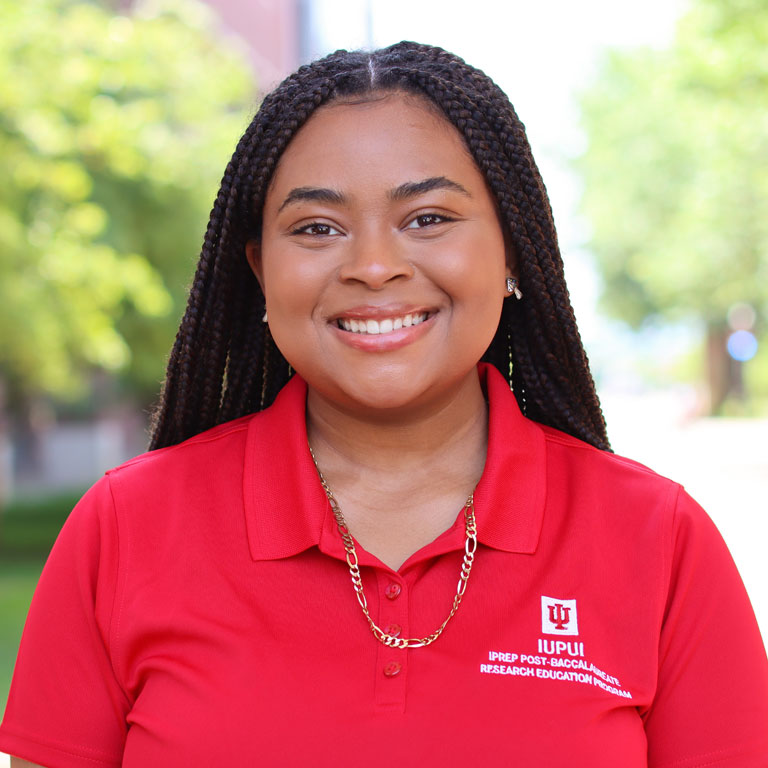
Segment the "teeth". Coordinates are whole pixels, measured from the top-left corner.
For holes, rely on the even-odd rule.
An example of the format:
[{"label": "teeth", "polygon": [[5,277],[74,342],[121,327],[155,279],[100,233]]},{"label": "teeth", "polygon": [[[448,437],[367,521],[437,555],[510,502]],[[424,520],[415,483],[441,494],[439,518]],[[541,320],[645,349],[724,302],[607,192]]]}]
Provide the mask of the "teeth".
[{"label": "teeth", "polygon": [[428,318],[428,313],[423,313],[417,314],[411,313],[401,317],[386,318],[380,321],[370,319],[364,320],[341,318],[337,321],[337,325],[342,329],[350,332],[373,335],[386,334],[404,327],[408,327],[422,323]]}]

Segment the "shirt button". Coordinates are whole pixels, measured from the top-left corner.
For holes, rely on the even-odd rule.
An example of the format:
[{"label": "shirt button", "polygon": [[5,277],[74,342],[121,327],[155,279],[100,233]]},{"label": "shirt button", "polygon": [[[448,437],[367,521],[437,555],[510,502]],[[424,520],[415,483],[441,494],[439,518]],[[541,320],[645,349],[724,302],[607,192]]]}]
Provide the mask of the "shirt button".
[{"label": "shirt button", "polygon": [[393,677],[397,675],[401,670],[402,666],[399,662],[393,661],[388,663],[384,666],[383,671],[384,675],[388,677]]},{"label": "shirt button", "polygon": [[399,584],[395,583],[392,583],[386,587],[385,591],[385,595],[388,599],[393,600],[399,596],[401,592],[401,588]]},{"label": "shirt button", "polygon": [[389,635],[393,637],[397,637],[401,634],[402,628],[399,624],[391,623],[384,628],[384,632]]}]

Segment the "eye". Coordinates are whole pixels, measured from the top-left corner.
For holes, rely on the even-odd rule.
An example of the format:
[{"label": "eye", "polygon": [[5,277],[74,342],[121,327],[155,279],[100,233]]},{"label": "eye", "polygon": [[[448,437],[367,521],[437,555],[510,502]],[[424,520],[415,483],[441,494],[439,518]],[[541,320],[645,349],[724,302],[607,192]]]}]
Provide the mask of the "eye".
[{"label": "eye", "polygon": [[321,222],[311,222],[291,230],[291,235],[302,235],[302,234],[321,237],[342,234],[339,230],[329,224]]},{"label": "eye", "polygon": [[455,219],[445,215],[433,213],[419,214],[406,225],[406,229],[421,229],[435,225],[447,222],[455,221]]}]

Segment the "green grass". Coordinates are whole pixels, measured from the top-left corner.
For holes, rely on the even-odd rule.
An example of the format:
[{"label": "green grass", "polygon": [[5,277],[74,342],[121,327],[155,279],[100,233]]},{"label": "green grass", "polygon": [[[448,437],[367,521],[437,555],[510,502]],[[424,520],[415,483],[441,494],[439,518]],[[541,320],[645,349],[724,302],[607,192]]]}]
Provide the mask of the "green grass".
[{"label": "green grass", "polygon": [[13,668],[26,616],[33,593],[44,563],[44,558],[6,559],[0,557],[0,719],[4,712],[11,680]]},{"label": "green grass", "polygon": [[24,624],[33,593],[46,558],[64,521],[79,497],[80,493],[69,493],[49,497],[12,502],[0,510],[0,719],[4,712],[13,669]]},{"label": "green grass", "polygon": [[34,499],[25,499],[12,502],[0,509],[0,560],[34,557],[46,557],[67,516],[82,494],[77,491]]}]

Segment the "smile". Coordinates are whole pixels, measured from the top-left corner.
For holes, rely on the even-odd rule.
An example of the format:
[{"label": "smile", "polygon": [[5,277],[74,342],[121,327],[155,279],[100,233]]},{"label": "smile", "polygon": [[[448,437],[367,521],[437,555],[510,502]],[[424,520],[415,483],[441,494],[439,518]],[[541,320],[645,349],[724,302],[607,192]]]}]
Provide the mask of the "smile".
[{"label": "smile", "polygon": [[428,312],[421,313],[410,313],[403,316],[398,316],[379,320],[367,319],[339,318],[336,323],[341,330],[359,334],[380,335],[390,333],[399,329],[417,325],[425,321],[429,316]]}]

